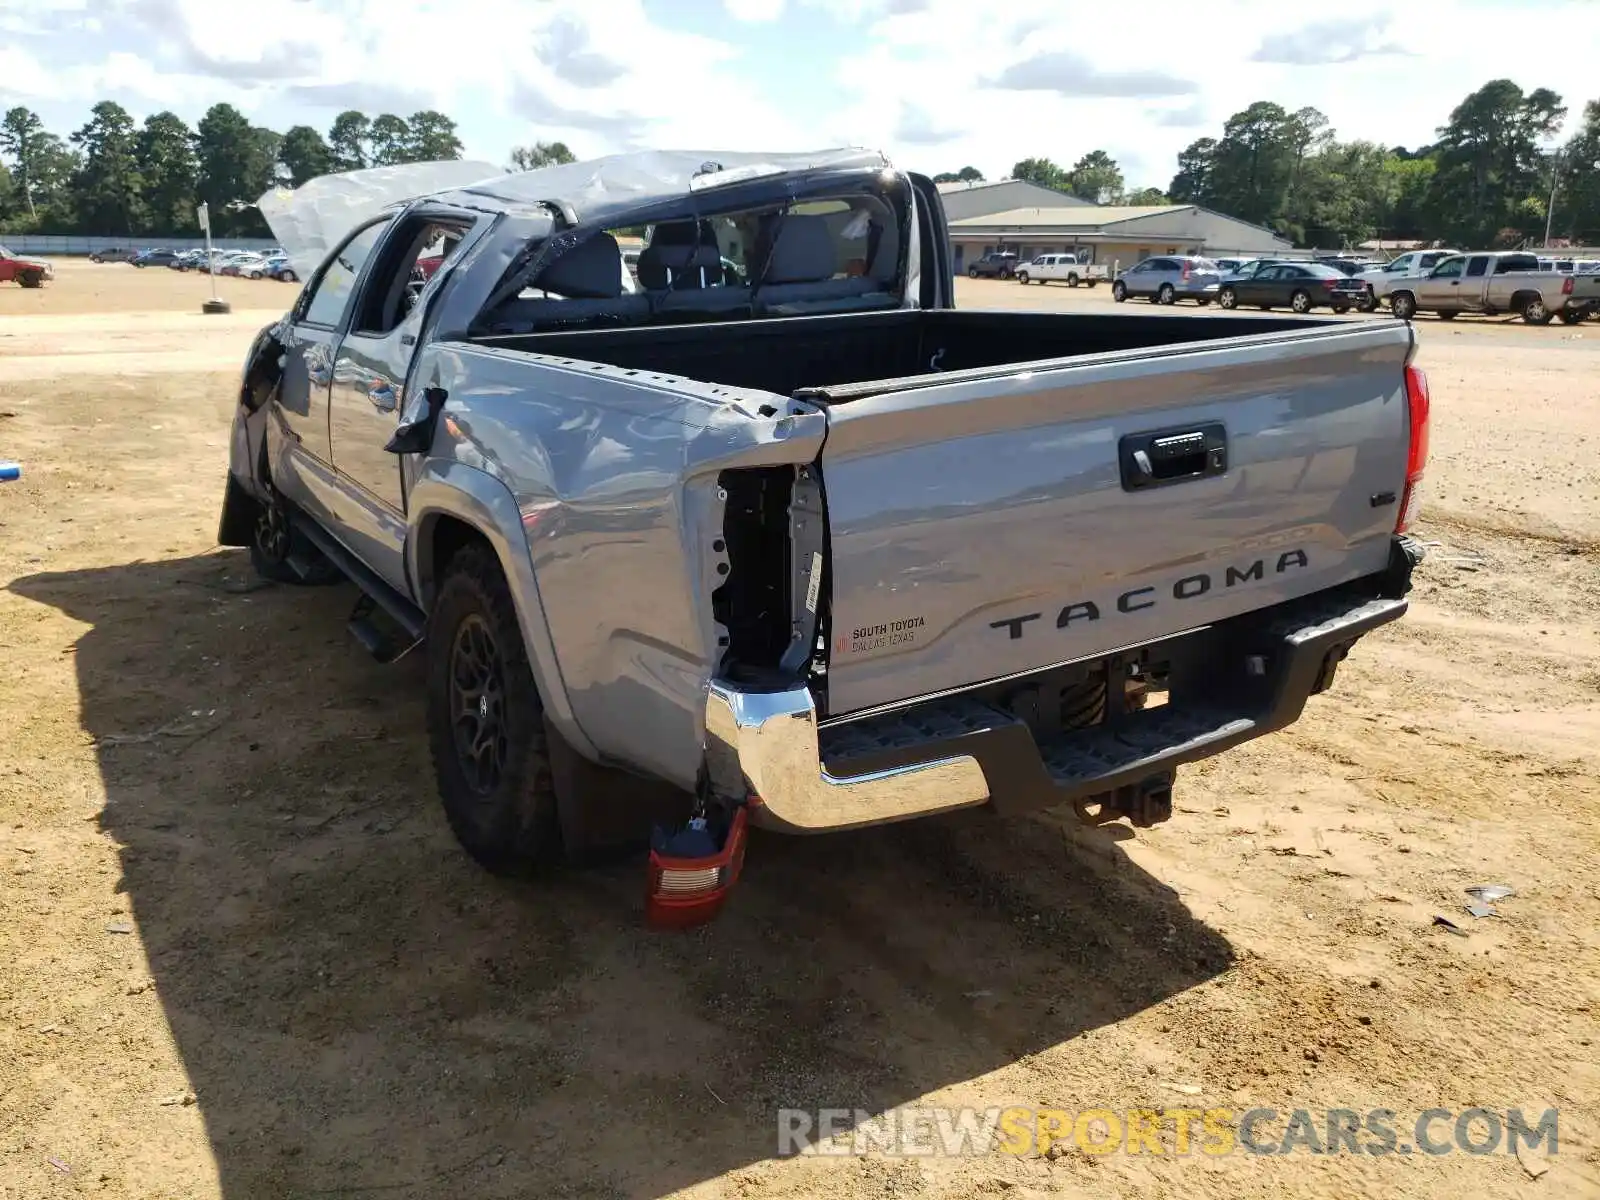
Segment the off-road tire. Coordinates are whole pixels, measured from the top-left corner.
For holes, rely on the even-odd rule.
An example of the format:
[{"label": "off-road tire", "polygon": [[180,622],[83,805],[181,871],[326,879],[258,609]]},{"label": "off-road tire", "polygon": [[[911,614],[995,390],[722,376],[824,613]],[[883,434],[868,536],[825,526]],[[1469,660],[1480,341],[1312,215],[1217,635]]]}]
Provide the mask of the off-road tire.
[{"label": "off-road tire", "polygon": [[[495,874],[524,876],[550,866],[561,858],[560,827],[541,702],[520,632],[515,605],[498,561],[489,546],[477,542],[460,549],[447,564],[427,624],[427,728],[432,762],[447,821],[461,846],[481,865]],[[486,745],[487,760],[470,755],[469,744]],[[480,701],[469,713],[467,701],[475,693]]]},{"label": "off-road tire", "polygon": [[[343,573],[294,527],[287,506],[275,493],[271,501],[259,504],[249,549],[250,562],[255,572],[263,578],[279,583],[301,586],[326,586],[342,581]],[[291,556],[298,557],[309,566],[306,575],[301,575],[288,563]]]}]

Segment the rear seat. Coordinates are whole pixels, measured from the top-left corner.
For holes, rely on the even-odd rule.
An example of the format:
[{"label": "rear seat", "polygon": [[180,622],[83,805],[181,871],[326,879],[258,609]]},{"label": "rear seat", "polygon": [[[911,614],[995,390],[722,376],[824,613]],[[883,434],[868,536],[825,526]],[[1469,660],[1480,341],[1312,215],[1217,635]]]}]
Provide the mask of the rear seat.
[{"label": "rear seat", "polygon": [[775,220],[775,236],[757,298],[763,308],[802,311],[813,304],[884,293],[882,284],[867,276],[833,278],[839,269],[835,237],[825,218],[814,214],[791,214]]},{"label": "rear seat", "polygon": [[624,295],[622,281],[623,264],[618,243],[612,235],[599,232],[555,260],[529,285],[532,289],[553,294],[545,297],[520,297],[502,305],[496,314],[494,329],[518,333],[533,327],[613,315],[626,321],[647,318],[650,312],[649,299],[642,294]]}]

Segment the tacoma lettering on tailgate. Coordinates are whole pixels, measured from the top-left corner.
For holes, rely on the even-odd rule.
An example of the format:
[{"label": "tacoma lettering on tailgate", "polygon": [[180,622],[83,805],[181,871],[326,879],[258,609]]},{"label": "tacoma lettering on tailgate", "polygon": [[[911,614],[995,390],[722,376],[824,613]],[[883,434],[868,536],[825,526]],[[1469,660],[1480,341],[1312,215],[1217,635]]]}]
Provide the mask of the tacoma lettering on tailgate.
[{"label": "tacoma lettering on tailgate", "polygon": [[[1214,587],[1231,588],[1264,579],[1269,569],[1267,559],[1257,559],[1244,568],[1229,565],[1221,574],[1201,572],[1178,579],[1170,587],[1170,599],[1176,601],[1195,599],[1212,591]],[[1166,599],[1155,586],[1146,586],[1122,592],[1109,607],[1122,614],[1130,614],[1154,607]],[[1081,621],[1101,620],[1101,605],[1089,599],[1064,605],[1056,616],[1055,628],[1062,629]],[[990,628],[1007,630],[1011,640],[1022,638],[1025,624],[1041,619],[1044,614],[1036,612],[990,622]],[[1292,569],[1305,569],[1308,565],[1308,556],[1302,548],[1280,553],[1271,569],[1274,574],[1282,574]]]}]

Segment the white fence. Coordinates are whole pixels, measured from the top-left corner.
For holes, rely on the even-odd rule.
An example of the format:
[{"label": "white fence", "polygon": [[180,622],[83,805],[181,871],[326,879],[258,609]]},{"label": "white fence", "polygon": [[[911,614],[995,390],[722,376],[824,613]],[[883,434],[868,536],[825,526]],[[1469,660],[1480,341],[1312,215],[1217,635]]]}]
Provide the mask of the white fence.
[{"label": "white fence", "polygon": [[[158,238],[154,237],[126,238],[65,235],[9,235],[0,235],[0,242],[14,253],[47,256],[86,256],[98,250],[162,248],[174,250],[203,249],[206,243],[203,236]],[[277,245],[272,239],[249,238],[214,238],[212,243],[215,248],[230,250],[265,250]]]}]

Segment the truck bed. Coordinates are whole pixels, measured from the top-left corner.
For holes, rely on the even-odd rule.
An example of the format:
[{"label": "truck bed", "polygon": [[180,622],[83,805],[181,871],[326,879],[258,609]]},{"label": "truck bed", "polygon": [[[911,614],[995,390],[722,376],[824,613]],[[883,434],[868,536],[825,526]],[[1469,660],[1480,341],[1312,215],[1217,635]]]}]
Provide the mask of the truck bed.
[{"label": "truck bed", "polygon": [[681,376],[709,383],[837,400],[873,394],[930,374],[1015,367],[1024,364],[1120,352],[1147,351],[1226,339],[1298,332],[1339,323],[1293,318],[1096,315],[998,310],[899,310],[822,316],[479,337],[478,344]]},{"label": "truck bed", "polygon": [[[821,597],[827,652],[827,712],[856,713],[1106,655],[1331,589],[1385,569],[1407,476],[1406,366],[1413,351],[1412,330],[1402,322],[965,311],[897,312],[489,339],[504,348],[770,392],[821,407],[828,423],[819,462],[827,536]],[[729,530],[731,545],[772,545],[790,535],[780,524],[748,538]],[[808,589],[799,574],[787,586],[791,597]]]}]

